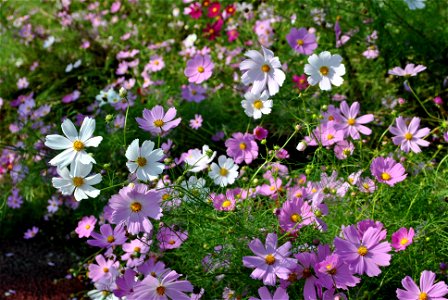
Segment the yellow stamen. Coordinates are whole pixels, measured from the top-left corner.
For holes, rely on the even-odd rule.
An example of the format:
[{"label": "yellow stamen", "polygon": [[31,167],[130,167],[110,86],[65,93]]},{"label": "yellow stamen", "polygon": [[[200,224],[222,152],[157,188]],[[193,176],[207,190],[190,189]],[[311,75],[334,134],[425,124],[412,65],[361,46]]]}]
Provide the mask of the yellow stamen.
[{"label": "yellow stamen", "polygon": [[410,140],[414,137],[413,136],[411,133],[407,132],[404,136],[406,140]]},{"label": "yellow stamen", "polygon": [[135,247],[134,250],[134,252],[139,253],[140,253],[141,249],[140,247]]},{"label": "yellow stamen", "polygon": [[104,267],[103,270],[104,273],[108,273],[109,271],[110,270],[106,267]]},{"label": "yellow stamen", "polygon": [[90,225],[86,225],[85,228],[86,230],[87,228],[87,230],[91,228],[91,226]]},{"label": "yellow stamen", "polygon": [[107,237],[107,242],[109,243],[113,243],[115,240],[114,236],[111,235]]},{"label": "yellow stamen", "polygon": [[334,138],[334,135],[330,134],[327,134],[327,140],[330,140]]},{"label": "yellow stamen", "polygon": [[262,101],[258,99],[259,100],[254,101],[253,105],[256,109],[260,109],[263,108],[263,103]]},{"label": "yellow stamen", "polygon": [[220,175],[223,176],[227,176],[228,172],[229,171],[225,168],[221,168],[220,171]]},{"label": "yellow stamen", "polygon": [[170,197],[170,195],[169,194],[165,194],[162,196],[162,200],[165,201],[169,199]]},{"label": "yellow stamen", "polygon": [[384,171],[381,175],[381,178],[386,181],[390,180],[391,178],[390,174],[389,174],[385,172]]},{"label": "yellow stamen", "polygon": [[302,221],[302,217],[299,214],[295,213],[292,216],[291,214],[290,220],[295,223],[301,222]]},{"label": "yellow stamen", "polygon": [[73,144],[73,147],[75,151],[79,151],[78,152],[83,150],[84,149],[84,145],[81,141],[77,140],[75,140]]},{"label": "yellow stamen", "polygon": [[84,179],[81,177],[75,177],[71,180],[73,180],[73,183],[75,187],[79,187],[83,185],[84,183]]},{"label": "yellow stamen", "polygon": [[203,73],[204,71],[204,67],[200,66],[197,68],[197,70],[199,73]]},{"label": "yellow stamen", "polygon": [[242,143],[239,144],[239,148],[242,150],[244,150],[248,147],[247,146],[246,144],[242,142]]},{"label": "yellow stamen", "polygon": [[359,255],[364,256],[368,253],[368,249],[364,246],[360,246],[358,249],[358,251],[357,251]]},{"label": "yellow stamen", "polygon": [[428,298],[427,293],[423,292],[422,291],[419,295],[419,296],[418,300],[427,300]]},{"label": "yellow stamen", "polygon": [[266,64],[264,64],[263,66],[262,64],[261,70],[266,73],[270,71],[270,67]]},{"label": "yellow stamen", "polygon": [[320,73],[324,76],[326,76],[329,72],[329,71],[328,67],[324,66],[323,66],[321,67],[320,68]]},{"label": "yellow stamen", "polygon": [[160,286],[156,288],[156,291],[158,295],[163,296],[165,293],[165,287],[161,286]]},{"label": "yellow stamen", "polygon": [[230,200],[226,200],[222,203],[222,207],[225,208],[229,207],[231,205],[231,201]]},{"label": "yellow stamen", "polygon": [[304,45],[304,41],[302,39],[298,39],[297,41],[297,45],[301,46]]},{"label": "yellow stamen", "polygon": [[408,243],[410,241],[406,238],[402,238],[400,241],[400,245],[404,245]]},{"label": "yellow stamen", "polygon": [[164,121],[160,119],[156,120],[155,120],[153,124],[154,124],[154,126],[158,127],[162,127],[164,125]]},{"label": "yellow stamen", "polygon": [[137,202],[133,202],[130,206],[130,207],[132,211],[133,212],[137,212],[141,211],[142,207],[141,203]]},{"label": "yellow stamen", "polygon": [[170,240],[168,243],[171,245],[174,245],[175,243],[175,241],[174,240]]},{"label": "yellow stamen", "polygon": [[265,258],[265,260],[266,264],[270,265],[274,264],[276,260],[274,256],[272,254],[268,254]]},{"label": "yellow stamen", "polygon": [[351,126],[355,125],[356,121],[355,119],[351,118],[350,117],[347,121],[347,124]]},{"label": "yellow stamen", "polygon": [[141,167],[145,166],[147,163],[147,162],[146,158],[142,157],[138,157],[136,163],[137,161],[138,166]]}]

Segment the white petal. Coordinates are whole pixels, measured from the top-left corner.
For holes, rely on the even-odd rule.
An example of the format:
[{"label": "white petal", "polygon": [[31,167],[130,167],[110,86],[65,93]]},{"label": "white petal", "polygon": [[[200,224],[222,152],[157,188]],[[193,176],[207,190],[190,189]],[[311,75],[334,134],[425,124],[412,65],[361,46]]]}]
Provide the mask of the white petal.
[{"label": "white petal", "polygon": [[65,119],[61,126],[64,133],[68,138],[69,140],[73,141],[77,139],[78,139],[78,133],[74,125],[69,119]]},{"label": "white petal", "polygon": [[137,163],[133,162],[127,162],[126,164],[130,172],[130,173],[134,173],[138,167]]},{"label": "white petal", "polygon": [[83,191],[84,191],[86,195],[92,198],[96,198],[100,193],[100,190],[97,189],[93,187],[88,185],[88,186],[83,187]]},{"label": "white petal", "polygon": [[138,179],[143,181],[147,181],[148,179],[147,175],[143,168],[138,168],[136,174]]},{"label": "white petal", "polygon": [[284,72],[280,69],[275,69],[274,72],[273,76],[275,80],[278,84],[280,86],[282,86],[284,81],[286,77]]},{"label": "white petal", "polygon": [[63,151],[63,152],[59,154],[51,160],[49,162],[51,165],[60,167],[61,168],[62,168],[70,164],[73,160],[76,155],[76,151],[72,148],[70,148]]},{"label": "white petal", "polygon": [[96,163],[95,159],[84,151],[80,151],[77,156],[76,159],[81,163],[87,165],[92,163]]},{"label": "white petal", "polygon": [[92,135],[95,129],[95,124],[96,124],[94,119],[87,117],[85,117],[81,126],[79,134],[80,139],[82,142],[86,142]]},{"label": "white petal", "polygon": [[88,197],[85,193],[81,188],[76,188],[75,191],[74,196],[77,201],[79,201],[83,199],[88,199]]},{"label": "white petal", "polygon": [[262,54],[259,52],[255,50],[250,50],[246,52],[245,55],[246,56],[255,61],[257,64],[262,65],[265,61],[265,60]]},{"label": "white petal", "polygon": [[86,147],[97,147],[101,142],[103,138],[104,137],[98,136],[96,137],[94,137],[89,139],[84,143]]},{"label": "white petal", "polygon": [[325,76],[324,76],[319,83],[319,86],[321,90],[331,90],[331,83],[329,78]]},{"label": "white petal", "polygon": [[102,181],[102,176],[100,174],[96,174],[91,176],[90,176],[86,178],[85,177],[85,182],[86,184],[91,186],[99,183]]},{"label": "white petal", "polygon": [[269,76],[267,81],[268,85],[269,94],[272,96],[279,92],[279,86],[275,79]]},{"label": "white petal", "polygon": [[72,181],[67,179],[55,177],[53,177],[52,180],[53,187],[60,189],[62,187],[64,187],[72,185]]},{"label": "white petal", "polygon": [[94,166],[90,163],[88,164],[84,164],[79,161],[77,161],[72,165],[73,171],[73,176],[76,177],[80,177],[85,178],[91,171],[93,167]]},{"label": "white petal", "polygon": [[137,160],[137,159],[139,155],[139,139],[136,139],[132,141],[132,142],[128,147],[126,151],[125,155],[128,160],[133,161]]},{"label": "white petal", "polygon": [[331,78],[331,83],[336,86],[338,86],[342,85],[343,81],[343,78],[337,75],[334,75],[332,79]]},{"label": "white petal", "polygon": [[[141,155],[144,157],[148,156],[153,150],[155,145],[153,141],[147,140],[148,141],[144,141],[141,148]],[[161,149],[157,149],[161,151],[163,156],[163,151]]]},{"label": "white petal", "polygon": [[70,140],[63,136],[59,135],[47,135],[46,138],[45,142],[45,146],[55,150],[60,150],[70,148],[74,145],[73,144]]},{"label": "white petal", "polygon": [[259,67],[259,63],[258,65],[254,60],[248,59],[246,59],[240,63],[240,70],[244,71],[245,70],[254,69]]}]

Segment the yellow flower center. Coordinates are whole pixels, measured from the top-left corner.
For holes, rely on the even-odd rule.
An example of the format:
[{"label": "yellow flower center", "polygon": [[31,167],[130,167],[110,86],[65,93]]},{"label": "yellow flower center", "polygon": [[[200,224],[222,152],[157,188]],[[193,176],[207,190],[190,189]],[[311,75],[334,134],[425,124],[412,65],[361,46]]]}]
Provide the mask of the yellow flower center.
[{"label": "yellow flower center", "polygon": [[142,207],[141,203],[137,202],[133,202],[130,206],[130,207],[132,211],[133,212],[137,212],[141,211]]},{"label": "yellow flower center", "polygon": [[156,291],[158,295],[163,296],[165,293],[165,287],[161,286],[160,286],[156,288]]},{"label": "yellow flower center", "polygon": [[155,63],[154,64],[157,66],[159,65],[159,61],[157,60],[153,62]]},{"label": "yellow flower center", "polygon": [[86,225],[85,228],[86,230],[87,228],[87,230],[91,228],[91,226],[90,225]]},{"label": "yellow flower center", "polygon": [[304,41],[302,39],[298,39],[297,41],[297,45],[301,46],[304,45]]},{"label": "yellow flower center", "polygon": [[299,198],[303,196],[304,195],[300,192],[297,192],[294,196],[297,198]]},{"label": "yellow flower center", "polygon": [[428,298],[427,293],[423,292],[422,291],[419,295],[419,298],[417,299],[422,300],[427,300]]},{"label": "yellow flower center", "polygon": [[195,90],[193,90],[191,91],[192,95],[196,95],[197,93],[197,91]]},{"label": "yellow flower center", "polygon": [[346,156],[349,156],[351,153],[350,149],[347,149],[347,148],[343,150],[343,154]]},{"label": "yellow flower center", "polygon": [[290,220],[295,223],[297,223],[301,221],[302,219],[300,215],[296,213],[295,213],[291,215]]},{"label": "yellow flower center", "polygon": [[242,142],[242,143],[239,144],[239,148],[242,150],[244,150],[248,147],[247,146],[246,144]]},{"label": "yellow flower center", "polygon": [[134,250],[134,252],[139,253],[140,253],[141,249],[140,247],[135,247]]},{"label": "yellow flower center", "polygon": [[83,150],[84,149],[84,145],[81,141],[77,140],[76,139],[73,143],[73,147],[75,151],[79,151],[78,152]]},{"label": "yellow flower center", "polygon": [[171,239],[168,243],[171,245],[174,245],[175,243],[175,241]]},{"label": "yellow flower center", "polygon": [[162,196],[162,200],[165,201],[169,199],[170,197],[170,195],[169,194],[165,194]]},{"label": "yellow flower center", "polygon": [[266,264],[270,265],[274,264],[276,259],[275,258],[272,254],[268,254],[267,256],[266,254],[265,260]]},{"label": "yellow flower center", "polygon": [[261,70],[266,73],[270,71],[270,67],[266,64],[264,64],[263,66],[262,64]]},{"label": "yellow flower center", "polygon": [[364,256],[368,253],[368,249],[364,246],[360,246],[358,249],[358,251],[357,251],[359,255]]},{"label": "yellow flower center", "polygon": [[197,69],[197,70],[199,73],[203,73],[204,72],[204,68],[201,66],[200,65]]},{"label": "yellow flower center", "polygon": [[330,140],[334,138],[334,135],[330,134],[327,134],[327,140]]},{"label": "yellow flower center", "polygon": [[136,163],[137,161],[138,166],[141,167],[145,166],[147,163],[147,162],[146,158],[142,157],[138,157]]},{"label": "yellow flower center", "polygon": [[355,125],[356,121],[354,120],[356,119],[350,118],[347,120],[347,124],[351,126]]},{"label": "yellow flower center", "polygon": [[328,274],[332,275],[336,275],[337,271],[337,269],[333,267],[333,265],[332,264],[328,264],[326,267],[327,271]]},{"label": "yellow flower center", "polygon": [[104,273],[108,273],[109,272],[109,268],[105,267],[104,266],[103,271]]},{"label": "yellow flower center", "polygon": [[263,103],[262,101],[258,99],[259,100],[254,101],[253,105],[256,109],[260,109],[263,108]]},{"label": "yellow flower center", "polygon": [[154,124],[154,126],[158,127],[162,127],[164,125],[164,121],[160,119],[156,120],[155,120],[153,124]]},{"label": "yellow flower center", "polygon": [[413,136],[411,133],[407,132],[404,136],[406,140],[410,140],[414,137]]},{"label": "yellow flower center", "polygon": [[320,68],[320,73],[324,76],[326,76],[327,75],[329,71],[328,67],[324,66],[323,66],[321,67]]},{"label": "yellow flower center", "polygon": [[115,240],[114,236],[111,235],[107,237],[107,242],[109,243],[113,243]]},{"label": "yellow flower center", "polygon": [[386,181],[390,180],[391,178],[390,174],[389,174],[385,172],[384,171],[381,175],[381,178]]},{"label": "yellow flower center", "polygon": [[230,200],[226,200],[222,203],[222,207],[225,208],[229,207],[231,205],[231,201]]},{"label": "yellow flower center", "polygon": [[228,172],[229,171],[225,168],[221,168],[220,171],[220,175],[223,176],[227,176]]},{"label": "yellow flower center", "polygon": [[328,118],[329,121],[331,121],[335,120],[334,116],[332,115],[331,114]]},{"label": "yellow flower center", "polygon": [[369,184],[367,183],[363,183],[362,185],[365,189],[369,189]]},{"label": "yellow flower center", "polygon": [[406,238],[402,238],[400,241],[400,245],[404,245],[408,243],[409,240]]},{"label": "yellow flower center", "polygon": [[84,183],[84,179],[81,177],[75,177],[71,180],[73,180],[73,183],[75,187],[79,187],[83,185]]}]

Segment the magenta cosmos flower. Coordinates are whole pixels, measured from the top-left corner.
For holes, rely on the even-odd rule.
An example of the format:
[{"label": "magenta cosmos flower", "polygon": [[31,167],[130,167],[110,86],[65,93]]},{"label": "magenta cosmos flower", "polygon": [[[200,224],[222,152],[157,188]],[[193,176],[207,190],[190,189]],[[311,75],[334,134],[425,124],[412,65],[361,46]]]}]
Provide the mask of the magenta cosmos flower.
[{"label": "magenta cosmos flower", "polygon": [[162,216],[162,210],[160,206],[162,199],[162,193],[154,190],[148,190],[147,186],[142,184],[137,184],[133,186],[128,186],[121,189],[118,194],[113,195],[109,201],[109,206],[113,209],[111,220],[113,224],[122,224],[126,226],[129,233],[136,234],[143,232],[150,233],[153,227],[148,217],[157,220]]},{"label": "magenta cosmos flower", "polygon": [[181,118],[174,119],[176,116],[177,110],[173,107],[169,108],[165,115],[164,107],[158,105],[149,110],[144,108],[143,114],[143,118],[136,118],[137,123],[138,123],[140,128],[151,133],[153,135],[164,135],[170,130],[178,126],[181,121]]},{"label": "magenta cosmos flower", "polygon": [[78,225],[75,231],[78,234],[79,238],[86,237],[90,237],[91,233],[94,229],[97,219],[93,216],[84,216],[78,223]]},{"label": "magenta cosmos flower", "polygon": [[344,137],[350,136],[354,139],[360,139],[360,132],[365,135],[371,135],[372,130],[362,125],[368,123],[373,122],[374,118],[373,114],[369,114],[357,117],[360,109],[360,104],[357,102],[355,102],[349,107],[346,101],[343,101],[340,106],[340,112],[335,115],[337,123],[334,127],[338,130],[344,130]]},{"label": "magenta cosmos flower", "polygon": [[187,63],[187,65],[184,71],[185,76],[187,76],[189,82],[199,84],[211,77],[213,71],[214,65],[209,55],[203,55],[197,54],[191,59]]},{"label": "magenta cosmos flower", "polygon": [[419,117],[413,117],[408,126],[404,120],[401,116],[396,119],[396,127],[390,127],[390,132],[396,136],[392,138],[394,145],[400,145],[401,150],[407,153],[411,150],[415,153],[422,152],[419,146],[427,147],[430,143],[422,139],[421,138],[429,134],[430,130],[429,128],[425,128],[419,129],[420,121]]},{"label": "magenta cosmos flower", "polygon": [[420,65],[415,66],[414,64],[407,64],[404,70],[400,67],[395,67],[387,72],[391,75],[402,76],[415,76],[419,73],[425,70],[426,70],[426,66]]},{"label": "magenta cosmos flower", "polygon": [[403,166],[390,157],[386,158],[380,157],[376,157],[373,161],[370,167],[371,172],[374,177],[380,182],[388,184],[389,186],[393,186],[397,183],[403,181],[407,176],[407,175]]},{"label": "magenta cosmos flower", "polygon": [[288,279],[290,271],[296,264],[296,260],[289,257],[291,253],[290,250],[292,246],[289,241],[281,246],[277,248],[277,235],[274,233],[268,233],[266,240],[266,245],[265,247],[259,239],[252,240],[249,244],[249,248],[253,251],[256,256],[247,256],[243,257],[243,266],[256,269],[249,275],[254,279],[262,279],[264,284],[272,286],[276,284],[276,276],[282,279]]},{"label": "magenta cosmos flower", "polygon": [[302,54],[308,55],[312,54],[317,47],[316,37],[315,37],[314,33],[308,33],[308,30],[303,27],[299,29],[291,28],[290,32],[286,36],[288,43],[291,47],[295,51]]},{"label": "magenta cosmos flower", "polygon": [[405,248],[411,244],[412,244],[415,233],[413,228],[410,228],[409,231],[405,228],[403,227],[399,229],[399,230],[392,234],[391,240],[392,242],[392,246],[395,250],[396,252],[401,251],[407,249]]},{"label": "magenta cosmos flower", "polygon": [[88,245],[104,248],[118,245],[122,245],[127,240],[123,226],[116,226],[113,230],[110,224],[103,224],[100,228],[100,234],[96,232],[92,232],[91,235],[93,239],[87,240]]},{"label": "magenta cosmos flower", "polygon": [[157,239],[159,242],[159,246],[161,250],[163,250],[179,248],[182,244],[188,237],[188,232],[186,231],[174,230],[174,226],[168,227],[163,227],[159,228],[159,230],[157,234]]},{"label": "magenta cosmos flower", "polygon": [[439,282],[434,284],[435,277],[435,273],[426,270],[421,273],[420,282],[420,287],[413,281],[411,277],[407,276],[402,280],[402,284],[405,290],[401,289],[396,289],[397,298],[400,300],[445,300],[444,296],[448,293],[448,286],[443,282]]},{"label": "magenta cosmos flower", "polygon": [[361,275],[366,274],[370,277],[378,276],[381,272],[379,266],[388,266],[390,263],[391,255],[387,253],[391,250],[391,245],[387,242],[381,242],[383,235],[381,229],[370,227],[360,237],[357,228],[353,225],[344,228],[343,233],[344,239],[337,237],[335,238],[334,243],[336,248],[335,253],[339,255],[344,262],[348,264],[350,268],[356,273]]},{"label": "magenta cosmos flower", "polygon": [[357,277],[353,276],[353,272],[345,262],[336,254],[329,255],[323,260],[315,265],[315,269],[317,272],[318,279],[317,282],[319,285],[329,289],[333,288],[335,284],[337,288],[346,289],[347,291],[348,287],[353,287],[357,285],[361,280]]},{"label": "magenta cosmos flower", "polygon": [[130,295],[132,299],[139,300],[144,300],[148,299],[157,300],[165,300],[169,299],[184,300],[190,300],[190,297],[183,293],[193,291],[193,286],[189,281],[185,280],[177,280],[181,275],[175,271],[171,271],[163,276],[157,278],[149,275],[134,287],[134,292]]},{"label": "magenta cosmos flower", "polygon": [[88,276],[95,282],[111,279],[118,275],[119,262],[115,262],[114,260],[106,260],[103,255],[100,254],[95,257],[97,264],[89,264],[88,269],[89,269]]},{"label": "magenta cosmos flower", "polygon": [[308,225],[312,222],[314,218],[314,214],[311,210],[311,206],[307,202],[300,198],[296,198],[284,202],[280,211],[278,218],[280,226],[282,229],[291,233],[295,233],[302,227]]},{"label": "magenta cosmos flower", "polygon": [[242,163],[244,160],[246,164],[250,164],[258,155],[258,146],[254,139],[254,135],[247,133],[243,134],[239,132],[232,134],[232,138],[226,140],[225,144],[227,148],[227,155],[233,158],[237,164]]}]

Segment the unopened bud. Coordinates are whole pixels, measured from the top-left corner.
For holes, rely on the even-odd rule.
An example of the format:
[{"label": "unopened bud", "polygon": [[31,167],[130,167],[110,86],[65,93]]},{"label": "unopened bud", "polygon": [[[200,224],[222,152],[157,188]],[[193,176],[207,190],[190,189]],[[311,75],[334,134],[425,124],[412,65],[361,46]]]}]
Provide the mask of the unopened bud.
[{"label": "unopened bud", "polygon": [[262,139],[260,143],[263,145],[265,145],[267,143],[266,139],[263,139],[263,141]]},{"label": "unopened bud", "polygon": [[108,123],[109,122],[113,119],[113,115],[109,114],[107,116],[106,114],[105,121]]},{"label": "unopened bud", "polygon": [[298,131],[299,131],[303,128],[302,127],[300,124],[296,124],[295,126],[295,130]]},{"label": "unopened bud", "polygon": [[307,143],[305,141],[301,141],[301,143],[300,141],[296,148],[299,151],[304,151],[307,147]]}]

